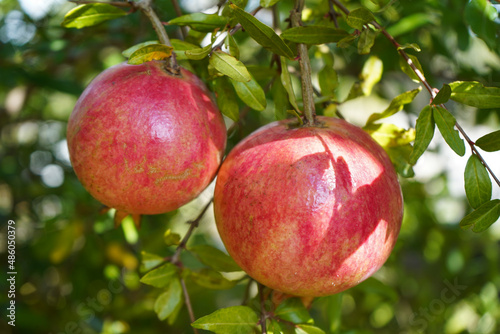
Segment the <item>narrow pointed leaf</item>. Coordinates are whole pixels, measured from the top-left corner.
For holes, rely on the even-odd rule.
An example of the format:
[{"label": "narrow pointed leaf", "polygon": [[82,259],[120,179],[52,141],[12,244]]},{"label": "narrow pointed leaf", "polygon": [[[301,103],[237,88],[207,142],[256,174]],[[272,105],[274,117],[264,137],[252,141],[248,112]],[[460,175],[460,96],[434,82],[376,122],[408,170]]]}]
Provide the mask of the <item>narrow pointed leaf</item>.
[{"label": "narrow pointed leaf", "polygon": [[296,326],[295,334],[325,334],[325,332],[321,329],[317,327],[310,325],[302,324],[300,324]]},{"label": "narrow pointed leaf", "polygon": [[335,96],[335,91],[338,86],[338,78],[337,73],[332,66],[327,66],[325,65],[323,69],[318,73],[318,80],[322,95],[327,97],[331,97]]},{"label": "narrow pointed leaf", "polygon": [[452,89],[451,99],[457,102],[478,108],[500,108],[500,87],[486,87],[478,82],[459,81],[450,83],[451,91]]},{"label": "narrow pointed leaf", "polygon": [[476,209],[477,208],[491,199],[492,191],[492,185],[491,180],[487,171],[477,156],[474,153],[469,159],[466,166],[464,175],[465,183],[465,191],[469,202],[472,208]]},{"label": "narrow pointed leaf", "polygon": [[499,151],[500,149],[500,130],[496,131],[481,137],[475,143],[476,145],[485,151],[490,152]]},{"label": "narrow pointed leaf", "polygon": [[141,265],[140,270],[141,272],[145,272],[150,270],[165,261],[163,257],[158,255],[149,253],[142,251],[141,254]]},{"label": "narrow pointed leaf", "polygon": [[66,14],[62,23],[62,26],[68,28],[81,28],[95,25],[105,21],[121,17],[127,15],[127,12],[109,4],[99,3],[92,4],[87,4],[78,6],[71,10]]},{"label": "narrow pointed leaf", "polygon": [[380,119],[388,117],[393,115],[398,112],[402,110],[404,105],[411,103],[419,92],[421,91],[421,87],[405,92],[397,96],[393,99],[388,107],[381,113],[375,113],[370,116],[367,121],[367,124],[372,123]]},{"label": "narrow pointed leaf", "polygon": [[195,246],[189,247],[189,251],[193,253],[204,264],[209,266],[218,271],[227,272],[241,271],[242,270],[234,261],[231,257],[220,250],[212,246],[208,245],[197,245]]},{"label": "narrow pointed leaf", "polygon": [[226,77],[219,77],[215,82],[215,89],[217,104],[222,113],[234,121],[237,121],[239,118],[239,108],[234,89]]},{"label": "narrow pointed leaf", "polygon": [[276,120],[281,120],[287,118],[288,97],[287,93],[281,81],[282,80],[275,80],[271,89],[274,105],[275,116]]},{"label": "narrow pointed leaf", "polygon": [[414,171],[411,164],[409,162],[409,157],[412,151],[412,148],[410,144],[406,145],[386,148],[386,152],[387,152],[398,174],[406,178],[413,177],[414,175]]},{"label": "narrow pointed leaf", "polygon": [[430,105],[426,105],[420,113],[418,118],[416,122],[416,134],[413,149],[409,158],[410,164],[414,165],[425,151],[429,145],[434,135],[435,127],[435,122],[434,122],[432,109]]},{"label": "narrow pointed leaf", "polygon": [[233,4],[228,5],[233,9],[233,12],[241,25],[245,30],[254,40],[265,48],[278,55],[290,58],[294,58],[294,53],[282,39],[276,34],[274,30],[261,22],[250,14]]},{"label": "narrow pointed leaf", "polygon": [[280,57],[282,73],[281,71],[281,79],[282,83],[288,94],[289,101],[291,105],[295,108],[296,112],[300,110],[297,104],[295,95],[293,89],[290,73],[289,73],[285,57]]},{"label": "narrow pointed leaf", "polygon": [[167,263],[149,272],[140,279],[141,282],[158,288],[162,288],[167,286],[170,282],[173,277],[178,274],[177,267],[171,263]]},{"label": "narrow pointed leaf", "polygon": [[[202,50],[199,46],[177,39],[170,39],[173,48],[176,55],[176,59],[178,60],[182,60],[189,59],[185,53],[189,50]],[[209,53],[210,49],[209,49],[207,53],[202,57],[204,58]]]},{"label": "narrow pointed leaf", "polygon": [[226,75],[232,79],[239,82],[249,82],[252,78],[245,65],[234,57],[224,52],[220,51],[216,51],[212,53],[210,58],[209,63],[222,74]]},{"label": "narrow pointed leaf", "polygon": [[296,324],[312,322],[312,319],[308,311],[305,307],[300,298],[290,298],[283,301],[276,309],[274,313],[276,317],[278,317],[281,319],[292,322]]},{"label": "narrow pointed leaf", "polygon": [[182,290],[179,278],[173,278],[170,282],[165,292],[159,295],[155,302],[154,306],[154,310],[160,320],[164,320],[168,318],[178,307],[178,306],[182,301]]},{"label": "narrow pointed leaf", "polygon": [[487,202],[482,205],[472,212],[463,218],[459,225],[464,229],[468,229],[472,227],[472,231],[478,233],[486,230],[487,229],[500,218],[500,199],[496,199]]},{"label": "narrow pointed leaf", "polygon": [[350,35],[347,31],[330,27],[324,26],[302,26],[286,29],[281,35],[282,38],[296,43],[313,44],[318,44],[335,43]]},{"label": "narrow pointed leaf", "polygon": [[143,63],[154,60],[162,60],[168,58],[172,55],[173,48],[162,44],[150,44],[152,45],[147,45],[140,48],[132,53],[129,58],[128,63],[132,65],[138,65]]},{"label": "narrow pointed leaf", "polygon": [[369,54],[371,49],[375,42],[375,38],[377,37],[378,33],[377,31],[374,31],[368,28],[369,29],[364,29],[361,33],[358,42],[358,53],[361,54]]},{"label": "narrow pointed leaf", "polygon": [[464,13],[465,19],[473,32],[480,38],[485,41],[488,46],[494,51],[498,46],[498,36],[497,38],[498,24],[496,21],[498,17],[498,13],[497,10],[489,0],[472,0],[467,2]]},{"label": "narrow pointed leaf", "polygon": [[375,21],[375,17],[374,16],[370,11],[366,9],[361,7],[353,10],[348,14],[346,21],[348,25],[358,30],[362,30],[364,25],[370,23],[371,21]]},{"label": "narrow pointed leaf", "polygon": [[410,48],[420,53],[421,49],[416,43],[410,43],[408,44],[401,45],[397,48],[398,52],[400,50],[404,50]]},{"label": "narrow pointed leaf", "polygon": [[376,142],[384,148],[402,146],[411,143],[415,138],[415,130],[412,129],[406,130],[397,126],[393,124],[388,123],[376,124],[371,123],[362,129],[368,132]]},{"label": "narrow pointed leaf", "polygon": [[451,87],[447,84],[443,84],[443,86],[439,91],[439,92],[434,98],[431,103],[432,104],[437,105],[446,103],[450,98],[451,96]]},{"label": "narrow pointed leaf", "polygon": [[226,17],[215,14],[193,13],[178,17],[168,22],[170,25],[189,26],[193,29],[197,31],[204,32],[211,32],[218,28],[222,28],[228,23],[228,19]]},{"label": "narrow pointed leaf", "polygon": [[141,43],[135,45],[123,51],[122,54],[124,57],[129,58],[134,52],[143,47],[149,45],[155,44],[159,44],[161,43],[157,40],[151,40],[153,41],[148,41]]},{"label": "narrow pointed leaf", "polygon": [[258,316],[250,307],[244,306],[234,306],[232,307],[220,309],[209,315],[200,318],[192,323],[192,327],[205,330],[211,331],[217,334],[255,334],[259,332],[259,327],[257,324],[259,320]]},{"label": "narrow pointed leaf", "polygon": [[231,81],[239,98],[246,104],[254,110],[261,111],[265,109],[267,104],[265,94],[261,86],[252,78],[249,82],[241,82],[231,79]]},{"label": "narrow pointed leaf", "polygon": [[265,8],[267,8],[271,7],[280,1],[281,0],[260,0],[260,5]]},{"label": "narrow pointed leaf", "polygon": [[465,153],[465,145],[463,139],[459,135],[458,131],[454,129],[456,121],[454,116],[450,112],[443,108],[439,106],[433,106],[433,117],[436,124],[443,137],[452,150],[456,152],[459,156],[463,156]]},{"label": "narrow pointed leaf", "polygon": [[226,41],[225,42],[229,50],[230,55],[231,55],[237,59],[241,58],[240,57],[240,52],[235,40],[233,36],[229,33],[228,33],[226,37]]},{"label": "narrow pointed leaf", "polygon": [[231,281],[227,279],[218,272],[214,270],[208,268],[204,268],[199,271],[192,271],[189,276],[192,281],[198,285],[205,288],[216,290],[224,290],[233,288],[237,282],[235,281]]},{"label": "narrow pointed leaf", "polygon": [[[420,82],[420,80],[414,71],[406,60],[402,57],[399,58],[400,66],[401,70],[410,77],[413,81],[418,82]],[[424,74],[422,67],[417,57],[413,56],[415,55],[408,54],[409,60],[410,63],[414,65],[416,69],[420,72],[423,77],[425,77]]]},{"label": "narrow pointed leaf", "polygon": [[369,96],[373,88],[380,80],[382,76],[383,72],[383,62],[376,56],[370,56],[364,65],[360,76],[362,81],[361,86],[362,91],[365,96]]},{"label": "narrow pointed leaf", "polygon": [[185,56],[187,59],[196,60],[200,60],[208,56],[212,48],[211,44],[208,45],[202,48],[189,49],[184,52]]}]

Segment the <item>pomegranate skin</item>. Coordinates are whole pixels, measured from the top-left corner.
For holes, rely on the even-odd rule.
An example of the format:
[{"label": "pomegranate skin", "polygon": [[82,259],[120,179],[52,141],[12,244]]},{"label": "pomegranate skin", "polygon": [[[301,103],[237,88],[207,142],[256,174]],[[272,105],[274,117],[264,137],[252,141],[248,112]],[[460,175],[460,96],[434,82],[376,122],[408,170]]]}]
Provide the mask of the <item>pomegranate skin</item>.
[{"label": "pomegranate skin", "polygon": [[403,213],[403,199],[397,176],[389,158],[383,149],[364,131],[342,120],[324,117],[318,117],[322,127],[293,127],[290,120],[271,123],[253,133],[237,145],[225,159],[219,171],[215,190],[214,209],[218,231],[230,255],[252,278],[269,287],[287,294],[313,297],[335,294],[356,285],[370,276],[384,264],[393,249],[400,229]]},{"label": "pomegranate skin", "polygon": [[182,69],[180,77],[173,76],[164,71],[162,62],[153,61],[138,65],[118,64],[104,71],[93,80],[80,97],[68,121],[67,138],[71,162],[77,176],[85,188],[96,199],[107,206],[131,214],[159,214],[174,210],[195,198],[207,187],[214,177],[223,155],[226,143],[226,129],[222,116],[203,82],[189,71]]}]

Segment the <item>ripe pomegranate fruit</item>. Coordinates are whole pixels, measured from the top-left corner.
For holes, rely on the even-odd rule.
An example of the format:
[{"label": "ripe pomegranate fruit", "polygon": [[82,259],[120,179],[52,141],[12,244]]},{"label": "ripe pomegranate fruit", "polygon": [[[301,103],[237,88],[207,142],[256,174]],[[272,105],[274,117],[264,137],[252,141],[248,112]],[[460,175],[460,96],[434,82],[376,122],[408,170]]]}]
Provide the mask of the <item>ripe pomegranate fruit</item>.
[{"label": "ripe pomegranate fruit", "polygon": [[403,213],[403,200],[396,173],[385,151],[364,131],[342,120],[318,116],[319,127],[297,127],[289,120],[272,123],[256,131],[237,145],[226,158],[219,171],[215,190],[214,205],[215,217],[220,235],[230,255],[254,279],[273,289],[296,296],[321,296],[333,294],[349,288],[366,279],[383,265],[393,248],[399,232]]},{"label": "ripe pomegranate fruit", "polygon": [[104,71],[93,80],[80,97],[69,119],[67,130],[67,137],[71,162],[78,178],[91,195],[107,206],[129,214],[158,214],[176,209],[195,198],[204,190],[214,177],[224,152],[226,141],[226,128],[220,113],[202,81],[189,71],[182,69],[179,76],[174,76],[165,71],[163,62],[153,61],[137,65],[119,64]]}]

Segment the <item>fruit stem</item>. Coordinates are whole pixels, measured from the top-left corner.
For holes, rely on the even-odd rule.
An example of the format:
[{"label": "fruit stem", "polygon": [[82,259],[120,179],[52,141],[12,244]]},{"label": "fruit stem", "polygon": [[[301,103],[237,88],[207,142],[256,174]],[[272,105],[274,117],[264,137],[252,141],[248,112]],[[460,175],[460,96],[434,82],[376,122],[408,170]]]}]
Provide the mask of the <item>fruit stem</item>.
[{"label": "fruit stem", "polygon": [[[316,114],[313,93],[313,88],[311,78],[312,72],[308,52],[307,44],[298,43],[297,46],[298,58],[301,74],[301,80],[304,114],[303,118],[304,126],[312,126],[316,125]],[[291,11],[291,22],[293,27],[302,26],[301,17],[305,1],[303,0],[295,0],[295,9]]]},{"label": "fruit stem", "polygon": [[[160,43],[164,44],[171,47],[172,46],[169,38],[164,28],[162,23],[152,7],[152,0],[142,0],[135,3],[135,7],[141,10],[141,11],[150,21],[159,39]],[[172,73],[176,75],[180,73],[180,68],[176,60],[175,52],[174,51],[169,59],[169,69]]]}]

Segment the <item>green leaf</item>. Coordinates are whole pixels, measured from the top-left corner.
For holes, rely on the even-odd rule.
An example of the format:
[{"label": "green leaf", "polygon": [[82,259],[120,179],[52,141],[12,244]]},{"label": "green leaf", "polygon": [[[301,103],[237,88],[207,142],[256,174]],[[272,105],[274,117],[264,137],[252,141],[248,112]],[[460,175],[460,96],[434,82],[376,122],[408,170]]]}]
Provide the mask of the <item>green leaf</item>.
[{"label": "green leaf", "polygon": [[196,60],[200,60],[208,56],[212,49],[212,45],[210,44],[202,48],[189,49],[184,52],[185,56],[187,59]]},{"label": "green leaf", "polygon": [[481,83],[473,81],[459,81],[450,83],[451,91],[452,89],[451,99],[457,102],[478,108],[500,108],[500,87],[485,87]]},{"label": "green leaf", "polygon": [[175,278],[171,280],[165,292],[158,296],[155,302],[154,306],[154,310],[157,314],[160,320],[164,320],[168,318],[178,307],[178,306],[182,301],[182,290],[179,278],[175,277]]},{"label": "green leaf", "polygon": [[460,226],[464,229],[468,229],[472,227],[472,231],[477,233],[485,231],[487,229],[500,218],[500,199],[496,199],[487,202],[483,204],[474,211],[464,217],[460,223]]},{"label": "green leaf", "polygon": [[129,57],[128,64],[134,65],[138,65],[148,61],[157,60],[162,60],[168,58],[172,55],[173,48],[162,44],[151,44],[142,47],[133,52]]},{"label": "green leaf", "polygon": [[[189,58],[186,55],[186,51],[191,50],[204,50],[199,47],[199,46],[177,39],[170,39],[173,48],[176,55],[176,59],[179,60],[184,60]],[[204,57],[207,56],[209,52],[207,52]],[[208,51],[212,49],[208,48]]]},{"label": "green leaf", "polygon": [[353,35],[349,35],[344,38],[338,42],[337,43],[337,47],[342,48],[346,48],[352,46],[353,43],[356,39],[357,37],[354,33]]},{"label": "green leaf", "polygon": [[300,298],[288,298],[281,303],[276,309],[274,313],[276,317],[278,317],[281,319],[292,322],[296,324],[307,323],[312,323],[313,321],[308,311],[305,307]]},{"label": "green leaf", "polygon": [[415,142],[409,160],[410,164],[414,165],[425,151],[429,145],[434,135],[435,125],[432,109],[430,105],[426,105],[420,113],[418,118],[416,122],[416,131]]},{"label": "green leaf", "polygon": [[385,148],[405,145],[411,143],[415,138],[415,130],[412,129],[406,130],[395,125],[387,123],[377,124],[370,123],[370,124],[364,127],[363,129],[370,134],[375,141],[381,146]]},{"label": "green leaf", "polygon": [[406,145],[386,148],[386,152],[387,152],[398,174],[406,178],[413,177],[414,173],[412,166],[409,162],[409,157],[412,151],[412,148],[410,144]]},{"label": "green leaf", "polygon": [[465,7],[465,21],[469,24],[472,31],[480,38],[485,41],[488,46],[494,51],[498,46],[498,37],[497,35],[498,29],[496,21],[498,17],[497,9],[487,0],[470,0]]},{"label": "green leaf", "polygon": [[443,84],[443,86],[439,91],[439,92],[434,98],[431,103],[432,104],[437,105],[446,103],[450,98],[452,91],[451,92],[451,87],[447,84]]},{"label": "green leaf", "polygon": [[140,270],[141,272],[145,272],[150,270],[165,261],[164,257],[154,254],[148,253],[142,250],[141,254],[141,258],[142,258],[141,262],[141,266]]},{"label": "green leaf", "polygon": [[190,271],[189,276],[193,282],[200,286],[210,289],[217,290],[224,290],[233,288],[236,285],[237,281],[231,281],[227,279],[218,272],[209,268],[205,268],[198,271]]},{"label": "green leaf", "polygon": [[360,77],[362,81],[361,84],[361,88],[365,96],[369,96],[373,88],[380,80],[382,76],[383,72],[383,62],[376,56],[370,56],[364,65],[361,73]]},{"label": "green leaf", "polygon": [[188,248],[188,250],[191,252],[203,263],[218,271],[228,272],[243,271],[234,261],[231,257],[220,250],[212,246],[208,245],[196,245]]},{"label": "green leaf", "polygon": [[265,8],[269,8],[271,7],[280,1],[281,0],[260,0],[260,6],[261,6]]},{"label": "green leaf", "polygon": [[246,104],[250,107],[255,110],[260,111],[264,110],[267,104],[265,94],[261,86],[252,78],[249,82],[241,82],[230,79],[239,98]]},{"label": "green leaf", "polygon": [[185,15],[172,19],[167,23],[171,25],[188,26],[197,31],[204,32],[211,32],[218,28],[224,28],[228,21],[226,17],[215,14],[194,13]]},{"label": "green leaf", "polygon": [[167,263],[149,272],[140,279],[140,282],[159,288],[166,287],[170,282],[173,277],[178,274],[177,267],[171,263]]},{"label": "green leaf", "polygon": [[319,44],[334,43],[338,42],[349,35],[347,31],[330,27],[324,26],[302,26],[286,29],[281,35],[282,38],[296,43],[311,44]]},{"label": "green leaf", "polygon": [[464,175],[465,183],[465,190],[467,198],[472,208],[476,209],[477,208],[491,199],[492,191],[492,184],[488,172],[477,156],[474,153],[469,159],[466,166]]},{"label": "green leaf", "polygon": [[67,28],[81,28],[95,25],[105,21],[121,17],[127,15],[127,12],[109,4],[99,3],[95,3],[93,4],[87,4],[78,6],[69,11],[65,16],[61,25]]},{"label": "green leaf", "polygon": [[290,73],[289,73],[286,60],[284,57],[280,57],[282,73],[281,71],[281,79],[282,83],[288,94],[289,101],[291,105],[295,108],[296,112],[300,110],[296,101],[296,97],[293,90],[293,85],[292,85]]},{"label": "green leaf", "polygon": [[215,89],[217,104],[221,112],[226,116],[236,122],[239,118],[239,108],[235,93],[233,87],[229,82],[227,77],[220,77],[215,80]]},{"label": "green leaf", "polygon": [[332,66],[325,65],[322,70],[318,73],[318,77],[319,85],[321,90],[321,94],[324,96],[331,97],[335,96],[335,91],[338,86],[338,80],[337,73]]},{"label": "green leaf", "polygon": [[353,10],[348,14],[346,21],[348,25],[358,30],[362,30],[364,25],[376,20],[374,16],[370,11],[366,9],[361,7]]},{"label": "green leaf", "polygon": [[233,36],[231,35],[233,34],[228,33],[226,37],[226,38],[225,42],[229,50],[229,54],[237,59],[241,58],[240,57],[240,54],[239,49]]},{"label": "green leaf", "polygon": [[255,334],[259,332],[259,327],[257,324],[259,320],[258,316],[250,307],[244,306],[234,306],[232,307],[220,309],[209,315],[200,318],[192,323],[192,327],[211,331],[217,334]]},{"label": "green leaf", "polygon": [[227,76],[236,81],[241,82],[249,82],[252,78],[245,65],[234,57],[224,52],[220,51],[216,51],[212,53],[209,62],[210,66],[211,65],[221,73]]},{"label": "green leaf", "polygon": [[463,139],[459,135],[458,131],[454,129],[456,121],[454,116],[450,112],[443,108],[439,106],[433,106],[433,117],[436,124],[443,137],[447,143],[459,156],[463,156],[465,153],[465,145]]},{"label": "green leaf", "polygon": [[123,51],[122,54],[124,57],[129,58],[134,52],[143,47],[149,45],[156,44],[160,44],[159,41],[155,40],[151,40],[153,41],[148,41],[141,43],[135,45]]},{"label": "green leaf", "polygon": [[483,150],[489,152],[499,151],[500,149],[500,130],[496,131],[488,134],[478,139],[475,143],[475,145],[479,147]]},{"label": "green leaf", "polygon": [[410,43],[408,44],[401,45],[397,48],[398,52],[400,50],[404,50],[410,48],[420,53],[421,49],[416,43]]},{"label": "green leaf", "polygon": [[275,80],[271,89],[274,105],[275,116],[276,120],[281,120],[286,118],[287,116],[288,99],[287,92],[282,84],[281,80]]},{"label": "green leaf", "polygon": [[399,20],[391,26],[387,28],[387,32],[394,37],[402,35],[415,30],[419,28],[432,22],[432,16],[427,13],[416,13],[404,17]]},{"label": "green leaf", "polygon": [[364,29],[361,33],[358,42],[358,53],[361,54],[369,54],[372,47],[378,34],[378,32],[370,29],[368,28],[369,29]]},{"label": "green leaf", "polygon": [[388,107],[381,113],[375,113],[371,115],[368,119],[366,124],[372,123],[380,119],[388,117],[393,115],[402,110],[404,105],[411,103],[419,92],[421,91],[421,87],[417,88],[410,91],[407,91],[397,96],[393,99]]},{"label": "green leaf", "polygon": [[174,233],[169,229],[167,229],[164,234],[163,236],[164,242],[165,242],[167,246],[179,245],[180,241],[181,241],[181,237],[179,234],[175,233]]},{"label": "green leaf", "polygon": [[296,328],[295,333],[298,334],[325,334],[325,332],[321,329],[317,327],[309,325],[301,324],[299,325],[297,325]]},{"label": "green leaf", "polygon": [[[420,82],[420,80],[411,67],[407,61],[402,57],[399,58],[400,66],[401,70],[410,77],[413,81],[418,82]],[[421,65],[419,61],[418,62],[418,58],[413,55],[409,54],[407,54],[409,58],[409,62],[414,65],[419,72],[420,72],[423,77],[424,73]]]},{"label": "green leaf", "polygon": [[233,9],[233,12],[241,25],[245,30],[254,40],[265,48],[276,54],[290,58],[294,58],[294,53],[282,39],[276,34],[274,30],[256,19],[255,17],[233,4],[228,5]]}]

